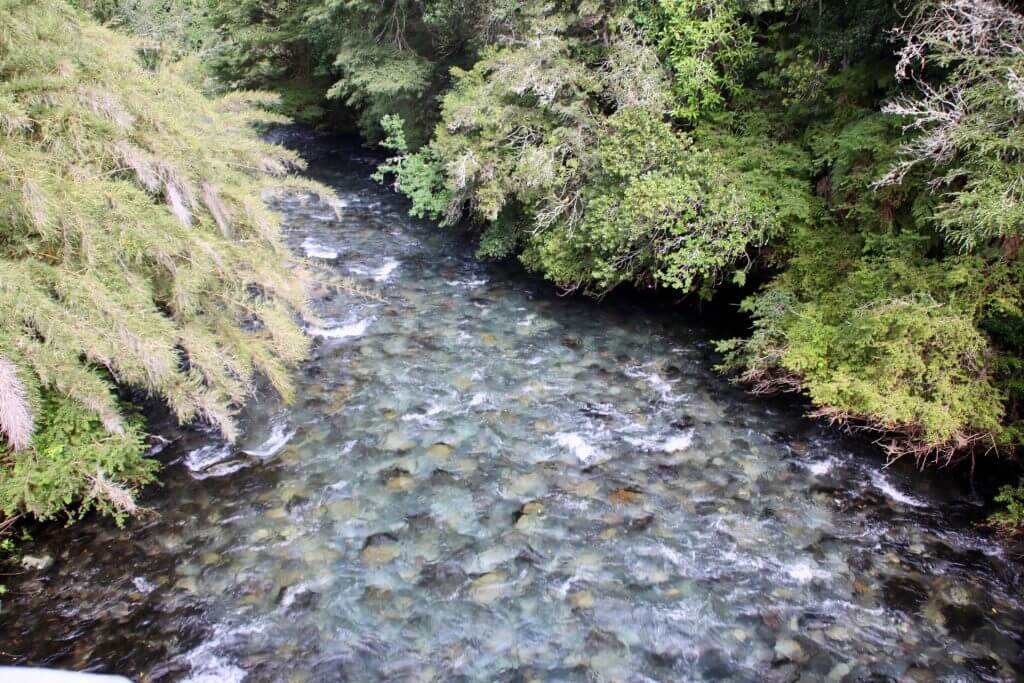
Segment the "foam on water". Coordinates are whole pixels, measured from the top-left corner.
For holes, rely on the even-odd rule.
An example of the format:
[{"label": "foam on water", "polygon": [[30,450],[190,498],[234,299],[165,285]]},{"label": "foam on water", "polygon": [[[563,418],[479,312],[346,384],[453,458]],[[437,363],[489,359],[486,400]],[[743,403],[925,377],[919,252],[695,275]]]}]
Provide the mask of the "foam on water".
[{"label": "foam on water", "polygon": [[927,503],[896,488],[883,472],[876,470],[872,470],[870,474],[870,478],[872,485],[892,500],[911,507],[928,507]]},{"label": "foam on water", "polygon": [[248,450],[243,450],[244,453],[259,458],[268,458],[277,454],[291,439],[296,434],[296,430],[289,430],[287,423],[281,422],[273,425],[271,433],[267,440],[259,446]]},{"label": "foam on water", "polygon": [[554,440],[557,445],[569,451],[572,455],[578,459],[580,463],[586,466],[592,465],[606,457],[602,451],[587,442],[582,435],[573,432],[571,433],[558,433],[554,435]]},{"label": "foam on water", "polygon": [[808,560],[802,560],[787,566],[785,570],[789,577],[800,583],[809,583],[815,579],[828,577],[829,573],[822,570],[814,563]]},{"label": "foam on water", "polygon": [[327,260],[332,260],[337,258],[339,254],[337,250],[332,249],[322,244],[311,238],[307,238],[302,242],[301,246],[308,257]]},{"label": "foam on water", "polygon": [[144,577],[137,576],[132,579],[133,586],[140,592],[144,594],[150,593],[158,587]]},{"label": "foam on water", "polygon": [[669,437],[661,446],[661,450],[671,453],[672,452],[683,451],[689,449],[692,444],[694,436],[693,430],[689,430],[684,433]]},{"label": "foam on water", "polygon": [[184,462],[194,478],[199,479],[226,475],[235,472],[244,467],[244,463],[232,463],[235,451],[230,445],[213,443],[193,450],[185,455]]},{"label": "foam on water", "polygon": [[810,473],[816,476],[823,476],[831,472],[838,461],[836,458],[830,456],[824,459],[805,462],[804,465]]},{"label": "foam on water", "polygon": [[473,289],[481,287],[487,284],[488,281],[484,278],[470,278],[472,279],[456,280],[450,280],[446,281],[449,286],[458,288]]},{"label": "foam on water", "polygon": [[356,319],[336,327],[324,328],[313,326],[307,328],[308,333],[316,337],[333,340],[345,339],[363,337],[374,320],[373,318],[364,318],[362,319]]},{"label": "foam on water", "polygon": [[[692,428],[686,431],[668,436],[658,435],[651,435],[640,437],[626,436],[625,441],[647,452],[661,451],[668,453],[674,453],[688,450],[692,445],[695,433]],[[618,430],[620,433],[642,432],[646,431],[642,426],[630,423]]]},{"label": "foam on water", "polygon": [[185,654],[184,659],[191,668],[190,675],[182,679],[182,683],[242,683],[250,674],[230,658],[220,653],[220,650],[228,649],[239,641],[262,630],[262,625],[257,623],[229,628],[221,627],[213,636],[189,652]]},{"label": "foam on water", "polygon": [[383,283],[389,281],[392,277],[394,273],[400,266],[401,262],[394,258],[388,257],[381,266],[374,270],[372,274],[372,279],[379,283]]}]

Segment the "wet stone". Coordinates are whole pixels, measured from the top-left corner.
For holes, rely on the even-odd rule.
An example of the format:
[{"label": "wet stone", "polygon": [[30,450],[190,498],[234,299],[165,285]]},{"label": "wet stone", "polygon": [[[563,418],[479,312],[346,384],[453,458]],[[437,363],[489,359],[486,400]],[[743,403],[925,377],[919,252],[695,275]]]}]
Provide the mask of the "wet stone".
[{"label": "wet stone", "polygon": [[570,595],[569,600],[573,607],[580,609],[589,609],[593,608],[595,601],[593,594],[588,591],[581,591]]},{"label": "wet stone", "polygon": [[488,605],[496,601],[506,594],[509,588],[508,579],[508,575],[500,570],[483,575],[472,582],[469,590],[470,596],[473,601],[483,605]]},{"label": "wet stone", "polygon": [[53,556],[47,555],[36,556],[30,555],[25,555],[21,557],[20,564],[22,568],[31,571],[44,571],[54,564]]},{"label": "wet stone", "polygon": [[544,513],[544,505],[538,501],[532,501],[524,505],[521,512],[525,515],[538,515]]},{"label": "wet stone", "polygon": [[448,443],[439,442],[434,444],[427,449],[427,455],[439,458],[445,458],[452,454],[453,448]]},{"label": "wet stone", "polygon": [[609,494],[609,502],[617,506],[625,506],[639,504],[643,499],[643,494],[638,490],[626,488],[616,490]]},{"label": "wet stone", "polygon": [[374,565],[383,565],[391,562],[401,555],[401,549],[395,537],[388,534],[378,534],[368,538],[365,543],[361,553],[363,559],[367,564]]},{"label": "wet stone", "polygon": [[954,637],[965,639],[970,638],[974,632],[986,624],[986,614],[979,608],[972,605],[956,605],[952,604],[946,606],[941,610],[946,628]]},{"label": "wet stone", "polygon": [[402,472],[398,472],[387,477],[385,484],[388,490],[395,492],[406,492],[411,490],[415,486],[415,481],[409,474]]},{"label": "wet stone", "polygon": [[399,430],[389,432],[385,437],[381,448],[388,451],[409,451],[416,447],[416,443],[404,435]]},{"label": "wet stone", "polygon": [[883,587],[884,598],[887,604],[895,609],[912,614],[918,611],[928,597],[926,590],[920,583],[908,577],[895,577],[886,581]]},{"label": "wet stone", "polygon": [[723,680],[728,679],[733,675],[733,670],[726,655],[720,650],[715,648],[702,651],[697,662],[698,667],[706,680]]},{"label": "wet stone", "polygon": [[926,669],[918,667],[913,667],[905,671],[901,679],[902,683],[935,683],[936,679],[935,675]]},{"label": "wet stone", "polygon": [[460,391],[467,391],[473,386],[473,382],[471,378],[464,376],[459,376],[451,380],[451,385]]},{"label": "wet stone", "polygon": [[776,641],[774,648],[774,652],[777,658],[788,661],[802,661],[806,659],[806,655],[801,645],[795,640],[788,638],[784,638]]}]

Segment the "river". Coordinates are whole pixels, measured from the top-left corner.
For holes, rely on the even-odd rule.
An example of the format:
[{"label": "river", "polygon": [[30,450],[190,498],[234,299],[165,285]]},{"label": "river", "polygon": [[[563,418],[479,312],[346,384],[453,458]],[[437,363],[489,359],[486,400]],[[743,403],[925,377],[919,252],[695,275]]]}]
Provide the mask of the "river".
[{"label": "river", "polygon": [[69,530],[48,528],[23,549],[55,558],[50,569],[10,576],[0,618],[0,661],[120,673],[156,681],[522,680],[607,681],[853,681],[1014,680],[1024,676],[1024,610],[1021,567],[1000,544],[971,524],[980,514],[973,495],[907,468],[882,469],[878,453],[801,417],[801,406],[752,398],[713,372],[712,331],[680,314],[563,297],[509,266],[479,262],[462,235],[407,218],[405,201],[368,179],[377,157],[294,130],[280,135],[314,156],[310,173],[337,189],[337,207],[305,193],[278,197],[290,245],[380,297],[318,291],[314,355],[299,372],[297,401],[291,407],[261,395],[243,413],[244,438],[233,448],[207,432],[166,427],[162,482],[141,500],[153,513],[121,529],[91,518]]}]

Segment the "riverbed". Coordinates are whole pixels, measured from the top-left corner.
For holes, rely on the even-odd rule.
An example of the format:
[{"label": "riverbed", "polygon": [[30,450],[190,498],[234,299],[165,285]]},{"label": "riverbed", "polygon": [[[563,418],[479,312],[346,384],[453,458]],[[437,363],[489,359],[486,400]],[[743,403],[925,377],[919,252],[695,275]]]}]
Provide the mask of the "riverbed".
[{"label": "riverbed", "polygon": [[714,371],[713,333],[697,319],[634,305],[566,298],[511,266],[478,261],[464,235],[408,218],[404,200],[369,179],[377,156],[294,130],[286,136],[313,156],[310,173],[337,190],[337,201],[297,192],[276,197],[292,248],[374,296],[318,288],[312,357],[299,371],[296,403],[285,407],[269,393],[258,397],[243,413],[244,437],[232,447],[206,431],[164,428],[162,483],[141,500],[153,512],[123,529],[91,518],[69,530],[46,530],[24,550],[55,559],[45,571],[8,576],[0,621],[0,661],[120,673],[156,681],[524,680],[619,681],[1014,680],[1024,676],[1024,610],[1021,567],[990,534],[974,526],[980,500],[968,491],[906,468],[883,469],[877,452],[803,418],[799,404],[753,399]]}]

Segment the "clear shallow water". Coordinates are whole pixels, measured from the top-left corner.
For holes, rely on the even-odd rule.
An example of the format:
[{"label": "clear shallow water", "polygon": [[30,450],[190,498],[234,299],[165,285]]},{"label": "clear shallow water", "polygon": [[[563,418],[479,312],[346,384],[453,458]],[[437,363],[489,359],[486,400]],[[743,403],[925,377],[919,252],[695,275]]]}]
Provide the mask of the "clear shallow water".
[{"label": "clear shallow water", "polygon": [[383,302],[321,292],[314,356],[301,372],[299,398],[290,408],[264,396],[246,411],[244,441],[232,448],[206,434],[168,429],[164,486],[148,493],[145,504],[160,512],[121,532],[104,522],[86,522],[70,532],[48,531],[29,551],[54,555],[55,565],[44,573],[7,577],[11,591],[0,614],[2,661],[113,671],[160,680],[220,681],[455,680],[675,681],[680,680],[1012,680],[1024,675],[1024,612],[1020,567],[966,521],[977,513],[973,499],[903,470],[881,472],[875,455],[800,418],[799,409],[749,398],[713,373],[708,332],[674,316],[562,298],[512,270],[477,262],[459,237],[407,219],[403,202],[366,179],[374,160],[347,149],[340,164],[314,163],[315,173],[338,189],[343,213],[309,195],[281,198],[292,245],[383,296]]}]

